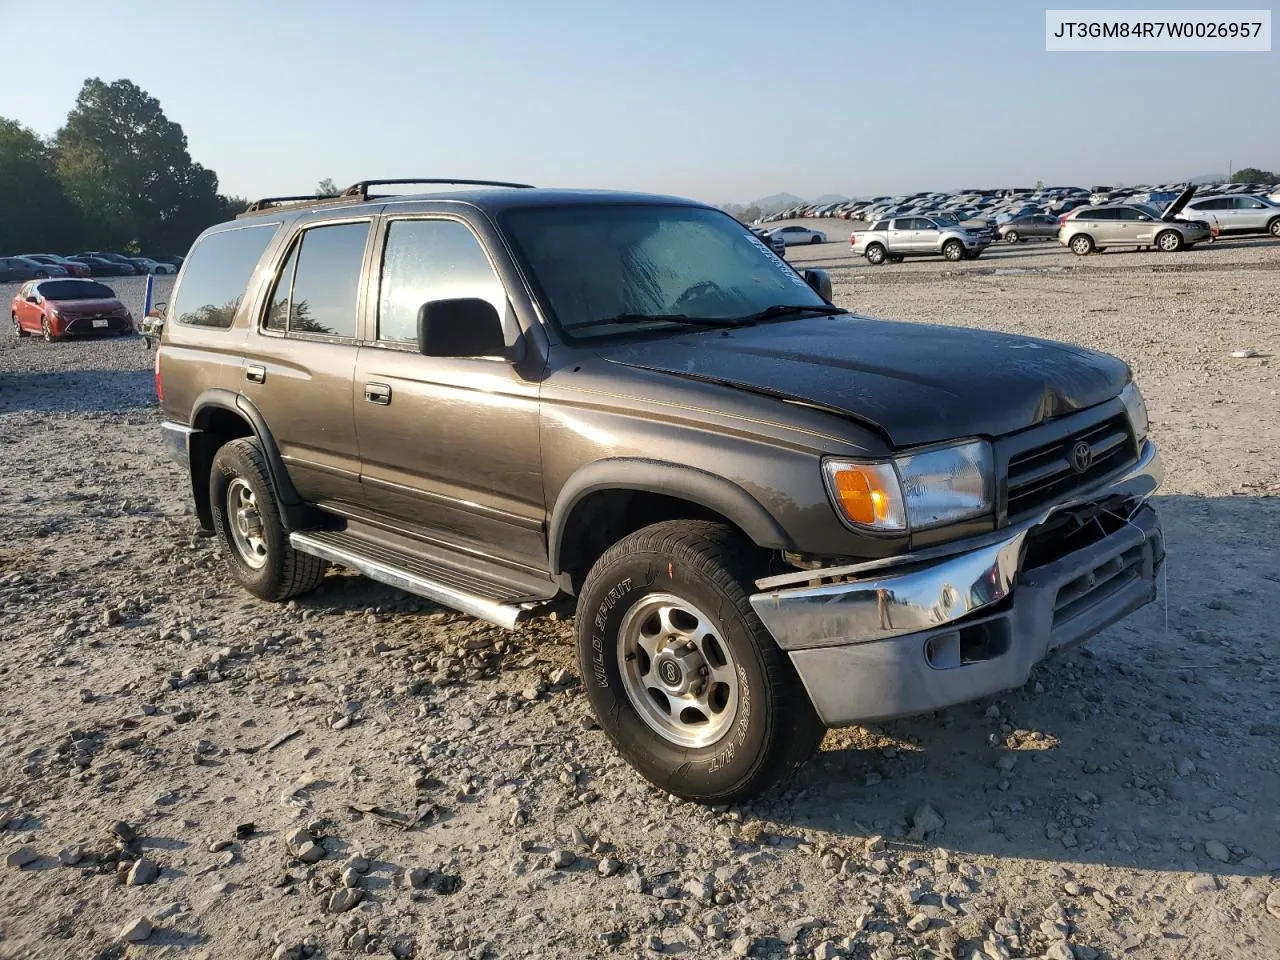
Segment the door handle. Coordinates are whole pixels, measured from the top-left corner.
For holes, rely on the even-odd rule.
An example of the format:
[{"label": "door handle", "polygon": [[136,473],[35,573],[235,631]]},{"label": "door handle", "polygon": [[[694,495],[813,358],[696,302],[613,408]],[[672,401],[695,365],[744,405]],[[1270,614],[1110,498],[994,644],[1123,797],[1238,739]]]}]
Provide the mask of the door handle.
[{"label": "door handle", "polygon": [[244,376],[247,381],[255,383],[261,383],[265,382],[266,374],[265,366],[258,364],[247,364]]},{"label": "door handle", "polygon": [[389,405],[391,401],[391,387],[386,384],[371,382],[365,384],[364,391],[364,397],[367,402],[383,405]]}]

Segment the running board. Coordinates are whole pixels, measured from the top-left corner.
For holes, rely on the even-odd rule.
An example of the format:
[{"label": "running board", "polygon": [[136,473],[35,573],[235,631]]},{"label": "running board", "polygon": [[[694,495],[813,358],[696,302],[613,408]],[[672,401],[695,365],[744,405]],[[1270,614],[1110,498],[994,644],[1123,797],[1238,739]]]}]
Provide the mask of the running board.
[{"label": "running board", "polygon": [[475,592],[476,580],[448,567],[390,549],[376,547],[359,538],[339,532],[310,531],[290,533],[290,543],[294,549],[353,569],[367,577],[497,625],[510,629],[532,616],[545,599],[530,597],[498,584],[485,585],[488,597]]}]

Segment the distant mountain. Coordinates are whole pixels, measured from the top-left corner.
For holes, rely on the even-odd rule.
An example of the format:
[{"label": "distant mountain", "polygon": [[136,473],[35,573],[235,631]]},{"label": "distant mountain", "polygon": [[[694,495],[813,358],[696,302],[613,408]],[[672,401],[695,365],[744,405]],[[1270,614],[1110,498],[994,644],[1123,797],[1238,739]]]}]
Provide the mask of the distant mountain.
[{"label": "distant mountain", "polygon": [[1229,178],[1224,174],[1213,174],[1211,175],[1201,175],[1190,178],[1187,182],[1191,184],[1196,185],[1226,182]]},{"label": "distant mountain", "polygon": [[748,205],[757,207],[766,214],[804,203],[804,199],[789,193],[782,192],[759,199]]},{"label": "distant mountain", "polygon": [[816,198],[813,202],[815,204],[826,204],[845,201],[851,199],[843,195],[831,194],[825,194]]}]

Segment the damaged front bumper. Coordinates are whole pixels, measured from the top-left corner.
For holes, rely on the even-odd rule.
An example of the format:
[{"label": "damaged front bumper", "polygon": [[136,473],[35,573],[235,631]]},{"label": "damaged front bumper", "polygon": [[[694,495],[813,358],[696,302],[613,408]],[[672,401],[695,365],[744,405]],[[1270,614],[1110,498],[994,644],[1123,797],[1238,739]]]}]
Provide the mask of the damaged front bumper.
[{"label": "damaged front bumper", "polygon": [[[1136,464],[1123,475],[1020,524],[984,536],[904,556],[848,566],[798,572],[761,580],[750,604],[780,647],[788,654],[824,723],[834,726],[919,713],[966,701],[1023,684],[1034,665],[1052,651],[1084,640],[1156,598],[1156,578],[1164,556],[1162,531],[1155,509],[1146,503],[1164,478],[1158,450],[1147,441]],[[1082,524],[1049,525],[1078,514]]]}]

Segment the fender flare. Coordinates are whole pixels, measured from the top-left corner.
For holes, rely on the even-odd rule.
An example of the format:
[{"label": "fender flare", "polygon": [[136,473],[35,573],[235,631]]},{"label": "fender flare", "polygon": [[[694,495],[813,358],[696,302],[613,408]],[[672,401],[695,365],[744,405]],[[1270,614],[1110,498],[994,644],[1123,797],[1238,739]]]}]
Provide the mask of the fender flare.
[{"label": "fender flare", "polygon": [[791,540],[780,524],[758,500],[742,487],[725,478],[693,467],[640,458],[612,458],[593,462],[577,470],[563,486],[551,511],[548,523],[548,554],[553,575],[563,573],[562,554],[564,532],[576,506],[591,494],[606,490],[628,491],[660,494],[685,500],[720,514],[734,523],[758,546],[773,549],[792,549]]},{"label": "fender flare", "polygon": [[293,506],[302,503],[281,458],[278,447],[261,413],[252,402],[242,395],[224,388],[211,388],[200,394],[193,405],[191,425],[195,430],[202,430],[202,414],[213,409],[222,409],[238,415],[247,422],[261,446],[277,497],[282,504]]}]

